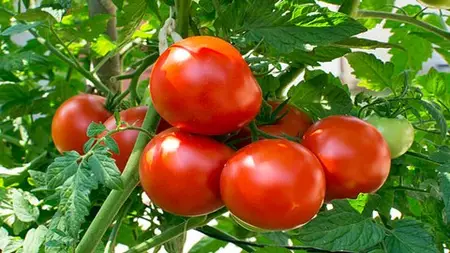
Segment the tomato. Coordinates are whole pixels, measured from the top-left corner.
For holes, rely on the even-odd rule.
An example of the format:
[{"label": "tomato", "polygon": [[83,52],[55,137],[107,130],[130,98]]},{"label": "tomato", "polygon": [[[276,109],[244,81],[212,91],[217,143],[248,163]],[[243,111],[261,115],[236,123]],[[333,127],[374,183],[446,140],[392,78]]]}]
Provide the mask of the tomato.
[{"label": "tomato", "polygon": [[172,45],[157,59],[152,71],[150,81],[150,91],[155,108],[160,115],[173,126],[189,132],[207,135],[222,135],[236,130],[247,124],[258,114],[262,100],[261,90],[246,62],[235,48],[221,39],[207,36],[196,36],[187,38]]},{"label": "tomato", "polygon": [[[119,149],[119,153],[113,153],[111,158],[115,159],[117,165],[120,171],[123,171],[134,147],[139,131],[137,130],[124,130],[126,131],[119,132],[110,136],[117,142]],[[146,114],[148,109],[145,105],[140,107],[137,107],[128,109],[120,112],[121,121],[126,122],[130,125],[141,127]],[[116,121],[113,115],[104,123],[105,127],[109,130],[116,129]]]},{"label": "tomato", "polygon": [[[269,134],[277,136],[282,136],[285,134],[294,137],[302,137],[304,133],[313,123],[311,118],[304,112],[298,109],[294,106],[287,104],[282,110],[277,113],[276,117],[284,116],[274,124],[270,125],[265,125],[259,126],[259,129]],[[246,127],[241,129],[239,133],[231,139],[235,147],[241,148],[251,143],[251,133],[250,128]],[[274,101],[267,102],[271,105],[273,110],[274,110],[282,103]]]},{"label": "tomato", "polygon": [[302,144],[313,152],[319,159],[324,167],[327,183],[327,200],[342,198],[354,198],[360,193],[372,193],[379,189],[383,184],[388,176],[390,169],[390,154],[388,145],[379,131],[367,122],[351,116],[332,116],[315,123],[304,135]]},{"label": "tomato", "polygon": [[450,9],[450,0],[419,0],[419,2],[428,7],[434,8],[445,9]]},{"label": "tomato", "polygon": [[208,137],[187,133],[175,128],[171,128],[161,133],[154,137],[144,150],[140,162],[140,172],[141,185],[151,200],[162,209],[170,213],[183,216],[192,216],[203,215],[214,211],[223,206],[220,196],[220,189],[219,185],[221,172],[225,163],[232,155],[235,152],[227,146]]},{"label": "tomato", "polygon": [[96,95],[82,94],[73,97],[64,102],[57,110],[52,121],[52,137],[56,147],[59,152],[74,150],[81,154],[83,153],[83,144],[88,141],[89,137],[86,136],[86,131],[90,123],[94,122],[101,123],[110,117],[111,113],[104,107],[105,100],[104,98]]},{"label": "tomato", "polygon": [[391,153],[391,158],[396,158],[406,153],[413,143],[414,139],[414,129],[411,123],[406,119],[384,118],[376,115],[372,115],[366,119],[366,121],[376,127],[380,131],[387,142]]},{"label": "tomato", "polygon": [[255,142],[238,151],[226,164],[223,170],[220,183],[222,199],[232,214],[247,224],[265,230],[285,230],[297,227],[309,221],[316,215],[323,203],[325,194],[325,176],[320,162],[311,152],[301,145],[284,139],[268,139]]}]

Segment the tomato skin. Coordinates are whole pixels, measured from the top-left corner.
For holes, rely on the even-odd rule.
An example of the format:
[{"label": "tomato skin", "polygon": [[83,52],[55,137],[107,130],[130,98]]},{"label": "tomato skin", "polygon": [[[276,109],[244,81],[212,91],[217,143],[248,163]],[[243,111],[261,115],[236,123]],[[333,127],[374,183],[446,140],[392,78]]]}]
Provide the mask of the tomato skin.
[{"label": "tomato skin", "polygon": [[222,199],[232,214],[249,225],[266,230],[288,230],[299,226],[309,221],[316,215],[323,203],[325,195],[325,176],[320,162],[311,152],[301,145],[284,139],[268,139],[255,142],[238,151],[226,164],[223,170],[220,183]]},{"label": "tomato skin", "polygon": [[319,159],[324,167],[327,183],[327,200],[343,198],[355,198],[360,193],[371,193],[377,191],[383,184],[389,175],[390,167],[390,152],[387,144],[380,132],[374,127],[368,123],[355,117],[347,116],[331,116],[315,123],[304,135],[302,144],[314,153]]},{"label": "tomato skin", "polygon": [[[110,136],[117,142],[119,149],[119,154],[112,153],[112,158],[116,160],[116,164],[122,173],[134,147],[139,131],[137,130],[124,130],[126,131],[119,132]],[[127,123],[136,127],[141,127],[148,109],[146,106],[141,106],[128,109],[120,112],[120,116],[121,120]],[[111,116],[104,124],[107,130],[115,130],[117,125],[114,116]],[[125,123],[121,126],[125,127]]]},{"label": "tomato skin", "polygon": [[386,118],[380,117],[376,115],[371,115],[365,120],[369,123],[376,127],[381,133],[385,139],[388,144],[391,154],[391,158],[395,158],[399,157],[408,151],[414,141],[414,129],[411,123],[406,119]]},{"label": "tomato skin", "polygon": [[221,39],[207,36],[193,36],[171,45],[157,60],[152,71],[150,81],[150,89],[153,103],[157,112],[170,124],[185,131],[206,135],[221,135],[237,130],[248,123],[258,114],[262,100],[261,90],[246,62],[235,48]]},{"label": "tomato skin", "polygon": [[105,98],[96,95],[86,94],[81,94],[70,98],[66,101],[57,109],[52,121],[52,139],[57,149],[60,153],[67,151],[74,150],[83,155],[83,146],[89,139],[86,134],[86,131],[90,123],[94,122],[101,123],[105,121],[111,114],[105,107]]},{"label": "tomato skin", "polygon": [[175,128],[171,128],[161,133],[154,137],[144,150],[140,162],[140,174],[141,184],[144,190],[152,201],[158,206],[167,212],[183,216],[194,216],[203,215],[214,211],[223,206],[220,196],[220,189],[219,185],[221,172],[226,161],[231,157],[234,152],[231,148],[221,143],[207,137],[183,132]]},{"label": "tomato skin", "polygon": [[[284,116],[274,124],[270,125],[265,125],[259,126],[259,129],[269,134],[276,136],[282,136],[286,134],[293,137],[302,137],[307,130],[313,123],[311,118],[304,112],[300,110],[294,106],[286,104],[282,110],[275,115],[279,117],[285,114]],[[235,140],[234,146],[241,148],[250,144],[251,142],[251,133],[250,128],[246,127],[241,129],[239,133],[231,139],[231,141]],[[268,101],[272,108],[273,111],[282,103],[275,101]]]},{"label": "tomato skin", "polygon": [[419,2],[428,7],[442,9],[450,9],[450,0],[419,0]]}]

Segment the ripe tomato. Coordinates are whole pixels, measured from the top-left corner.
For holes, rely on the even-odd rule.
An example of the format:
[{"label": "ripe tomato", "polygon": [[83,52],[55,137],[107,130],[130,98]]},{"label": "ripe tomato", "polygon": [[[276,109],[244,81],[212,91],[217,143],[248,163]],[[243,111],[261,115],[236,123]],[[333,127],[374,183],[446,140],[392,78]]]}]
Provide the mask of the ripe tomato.
[{"label": "ripe tomato", "polygon": [[141,185],[151,200],[158,206],[164,210],[171,213],[183,216],[192,216],[203,215],[214,211],[220,208],[223,204],[220,197],[220,189],[219,185],[221,172],[225,163],[232,155],[235,152],[227,146],[210,138],[183,132],[175,128],[171,128],[157,135],[146,147],[141,157],[140,164],[140,173]]},{"label": "ripe tomato", "polygon": [[105,121],[112,114],[104,107],[105,100],[104,98],[96,95],[82,94],[73,97],[64,102],[57,110],[52,121],[52,137],[55,145],[59,152],[74,150],[81,154],[83,153],[83,145],[89,139],[86,134],[86,131],[90,123],[94,122],[101,123]]},{"label": "ripe tomato", "polygon": [[450,9],[450,0],[419,0],[419,2],[428,7],[442,9]]},{"label": "ripe tomato", "polygon": [[[277,113],[277,117],[284,115],[279,121],[274,124],[270,125],[265,125],[259,126],[259,129],[269,134],[277,136],[281,136],[284,134],[294,137],[302,137],[304,133],[313,123],[311,118],[305,113],[294,106],[287,104],[281,111]],[[236,148],[241,148],[251,143],[251,133],[250,128],[246,127],[241,129],[239,133],[230,140]],[[273,110],[274,110],[282,103],[274,101],[267,102],[271,105]]]},{"label": "ripe tomato", "polygon": [[319,159],[324,167],[327,183],[327,200],[342,198],[354,198],[360,193],[369,193],[374,192],[382,186],[388,176],[390,169],[390,154],[388,146],[382,135],[376,128],[364,121],[354,117],[346,116],[331,116],[316,123],[305,133],[302,144],[313,152]]},{"label": "ripe tomato", "polygon": [[216,135],[225,134],[236,130],[247,124],[258,114],[262,100],[261,90],[246,62],[235,48],[228,43],[218,38],[206,36],[199,36],[188,38],[174,44],[165,51],[156,62],[151,73],[150,84],[150,91],[155,108],[160,115],[172,125],[188,132],[209,135]]},{"label": "ripe tomato", "polygon": [[228,160],[223,170],[220,183],[222,199],[230,212],[245,223],[266,230],[285,230],[294,228],[307,222],[316,215],[323,203],[325,194],[325,176],[320,162],[311,152],[301,145],[284,139],[270,139],[257,141],[243,148]]},{"label": "ripe tomato", "polygon": [[[121,172],[123,171],[134,147],[139,131],[137,130],[127,130],[120,132],[116,133],[111,136],[116,142],[119,148],[119,154],[113,153],[111,158],[114,158],[118,167]],[[146,114],[148,109],[145,105],[140,107],[137,107],[128,109],[120,112],[120,116],[121,120],[129,124],[137,127],[141,127]],[[104,123],[105,127],[109,130],[115,129],[117,125],[114,116],[112,116]]]},{"label": "ripe tomato", "polygon": [[391,158],[396,158],[406,153],[413,143],[414,139],[414,129],[411,123],[406,119],[384,118],[376,115],[372,115],[366,119],[366,121],[376,127],[380,131],[387,142],[391,153]]}]

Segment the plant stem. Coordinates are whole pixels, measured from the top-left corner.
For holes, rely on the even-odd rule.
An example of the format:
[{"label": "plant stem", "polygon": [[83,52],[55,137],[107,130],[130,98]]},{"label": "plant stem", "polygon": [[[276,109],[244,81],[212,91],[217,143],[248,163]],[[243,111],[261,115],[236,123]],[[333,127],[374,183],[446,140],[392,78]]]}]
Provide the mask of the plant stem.
[{"label": "plant stem", "polygon": [[175,1],[176,11],[176,31],[184,38],[188,37],[189,23],[189,16],[191,4],[191,0],[177,0]]},{"label": "plant stem", "polygon": [[220,240],[233,243],[234,244],[238,246],[244,250],[248,252],[253,252],[256,250],[253,248],[246,243],[242,243],[236,238],[216,228],[206,225],[207,226],[200,227],[196,229],[198,231],[210,237]]},{"label": "plant stem", "polygon": [[135,72],[127,74],[125,74],[111,77],[112,81],[116,81],[130,79],[135,75]]},{"label": "plant stem", "polygon": [[341,6],[338,11],[346,14],[354,18],[358,10],[360,4],[360,0],[346,0]]},{"label": "plant stem", "polygon": [[221,231],[211,227],[203,226],[205,227],[198,228],[197,230],[202,233],[212,238],[232,243],[240,247],[249,252],[253,252],[254,250],[252,247],[252,251],[243,248],[243,245],[260,248],[264,248],[268,247],[275,248],[283,248],[293,250],[302,250],[310,252],[348,252],[346,251],[330,251],[318,248],[305,246],[296,246],[269,244],[263,244],[252,242],[245,241],[236,239],[226,234]]},{"label": "plant stem", "polygon": [[419,189],[410,187],[402,186],[398,186],[394,187],[388,189],[399,190],[405,190],[418,192],[429,193],[429,191],[425,189]]},{"label": "plant stem", "polygon": [[133,201],[129,201],[127,204],[122,207],[117,216],[115,225],[114,226],[109,237],[109,239],[107,245],[105,249],[105,252],[111,253],[115,253],[116,239],[121,225],[124,217],[127,215],[128,211],[133,203]]},{"label": "plant stem", "polygon": [[374,18],[391,20],[398,21],[414,25],[435,34],[447,40],[450,40],[450,33],[435,26],[434,26],[410,16],[393,13],[384,12],[376,11],[368,11],[364,10],[364,11],[361,10],[357,12],[357,18]]},{"label": "plant stem", "polygon": [[206,225],[210,221],[220,216],[228,210],[224,208],[210,214],[202,216],[189,218],[185,221],[164,231],[160,234],[140,244],[135,246],[125,253],[131,253],[144,252],[149,249],[156,247],[165,243],[187,231],[199,227]]},{"label": "plant stem", "polygon": [[114,104],[117,104],[127,96],[131,91],[131,100],[135,102],[138,98],[136,89],[141,75],[147,68],[155,62],[158,57],[158,53],[153,53],[145,58],[142,63],[136,70],[133,74],[129,87],[121,94],[115,99]]},{"label": "plant stem", "polygon": [[[121,178],[123,182],[124,188],[122,191],[116,190],[112,190],[84,235],[76,249],[76,253],[90,253],[94,251],[119,210],[139,182],[138,166],[141,154],[149,139],[145,133],[139,133],[137,140]],[[150,106],[143,123],[142,128],[146,129],[152,132],[154,132],[159,122],[159,116],[154,109],[153,106]]]},{"label": "plant stem", "polygon": [[278,89],[277,89],[275,93],[277,98],[281,98],[285,96],[286,90],[292,82],[302,74],[305,69],[304,67],[300,67],[298,68],[292,68],[288,71],[280,76],[279,75],[280,85]]}]

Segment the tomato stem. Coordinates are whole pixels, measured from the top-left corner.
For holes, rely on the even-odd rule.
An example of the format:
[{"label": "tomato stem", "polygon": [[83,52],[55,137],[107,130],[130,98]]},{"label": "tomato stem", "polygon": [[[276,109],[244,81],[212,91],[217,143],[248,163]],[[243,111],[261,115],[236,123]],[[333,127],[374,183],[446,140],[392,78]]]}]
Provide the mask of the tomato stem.
[{"label": "tomato stem", "polygon": [[[123,173],[121,177],[123,182],[124,188],[123,190],[112,190],[84,235],[77,247],[75,252],[84,253],[93,252],[96,248],[104,234],[112,223],[117,213],[139,182],[139,178],[138,167],[141,154],[149,139],[147,135],[141,132],[138,136],[136,143]],[[143,122],[142,128],[154,132],[159,122],[159,116],[152,106],[150,106]]]},{"label": "tomato stem", "polygon": [[405,15],[393,13],[374,11],[361,10],[357,12],[357,18],[371,18],[391,20],[398,21],[414,25],[435,34],[447,40],[450,40],[450,33],[442,29],[419,20],[414,17],[412,17]]},{"label": "tomato stem", "polygon": [[196,217],[192,217],[187,219],[183,222],[175,226],[171,227],[160,234],[135,246],[125,253],[131,253],[144,252],[149,249],[159,246],[184,233],[191,229],[194,229],[198,227],[204,226],[212,220],[220,216],[228,210],[226,208],[222,208],[222,209],[207,215]]},{"label": "tomato stem", "polygon": [[133,102],[138,100],[137,92],[136,90],[139,79],[143,72],[151,65],[155,62],[158,57],[158,53],[154,53],[144,58],[144,59],[141,64],[132,75],[132,76],[129,87],[115,99],[113,104],[116,105],[126,97],[131,91],[131,99]]},{"label": "tomato stem", "polygon": [[105,252],[113,253],[115,252],[116,240],[121,225],[124,217],[126,216],[133,203],[133,201],[128,201],[128,203],[122,207],[118,215],[117,214],[116,222],[113,228],[109,237],[107,245],[105,249]]},{"label": "tomato stem", "polygon": [[268,244],[264,244],[252,242],[245,241],[237,239],[217,229],[209,226],[204,226],[196,229],[196,230],[212,238],[223,241],[232,243],[240,247],[248,252],[252,252],[256,251],[251,247],[262,248],[283,248],[293,250],[302,250],[314,252],[347,252],[345,251],[330,251],[318,248],[305,246],[294,246],[284,245]]},{"label": "tomato stem", "polygon": [[175,1],[176,11],[176,31],[184,38],[188,37],[189,23],[189,19],[191,3],[191,0],[177,0]]}]

